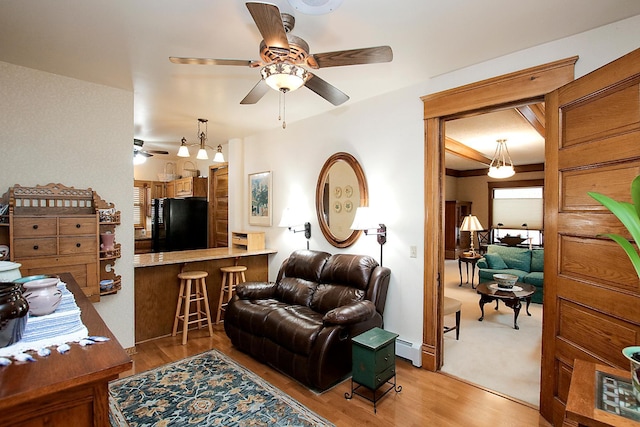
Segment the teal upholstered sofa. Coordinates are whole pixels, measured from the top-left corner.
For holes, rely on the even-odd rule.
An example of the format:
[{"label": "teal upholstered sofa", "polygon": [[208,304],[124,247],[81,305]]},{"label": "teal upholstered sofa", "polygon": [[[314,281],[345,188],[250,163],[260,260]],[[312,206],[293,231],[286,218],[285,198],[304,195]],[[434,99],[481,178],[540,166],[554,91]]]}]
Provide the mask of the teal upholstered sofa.
[{"label": "teal upholstered sofa", "polygon": [[500,273],[505,273],[517,275],[519,277],[518,281],[530,284],[536,287],[536,291],[532,297],[532,302],[543,304],[543,285],[544,249],[529,249],[525,248],[496,245],[488,245],[486,254],[476,263],[479,270],[479,283],[488,282],[493,282],[493,274]]}]

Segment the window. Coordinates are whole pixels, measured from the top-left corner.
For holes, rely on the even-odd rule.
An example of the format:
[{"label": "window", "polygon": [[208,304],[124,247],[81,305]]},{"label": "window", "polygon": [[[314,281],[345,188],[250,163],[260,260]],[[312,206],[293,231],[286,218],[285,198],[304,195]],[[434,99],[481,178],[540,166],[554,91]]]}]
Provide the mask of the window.
[{"label": "window", "polygon": [[494,240],[508,234],[512,236],[519,235],[524,238],[531,238],[531,245],[543,245],[543,226],[544,208],[543,185],[536,182],[524,181],[516,185],[508,182],[500,184],[490,183],[490,192],[492,213],[491,225],[494,230]]},{"label": "window", "polygon": [[145,229],[147,221],[146,218],[150,216],[151,202],[150,204],[151,196],[151,187],[147,181],[134,181],[134,191],[133,195],[134,199],[134,228],[139,229]]}]

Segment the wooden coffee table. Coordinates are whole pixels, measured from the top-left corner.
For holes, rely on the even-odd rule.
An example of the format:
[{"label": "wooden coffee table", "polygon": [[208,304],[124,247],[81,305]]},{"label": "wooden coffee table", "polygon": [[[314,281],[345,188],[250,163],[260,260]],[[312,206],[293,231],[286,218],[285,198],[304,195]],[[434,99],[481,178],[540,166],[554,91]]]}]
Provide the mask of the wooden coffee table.
[{"label": "wooden coffee table", "polygon": [[522,305],[521,302],[526,300],[526,312],[528,316],[531,316],[529,309],[531,298],[535,291],[535,287],[533,285],[517,282],[514,286],[514,290],[502,290],[496,287],[496,283],[481,283],[476,288],[477,293],[481,295],[479,303],[482,315],[478,320],[481,321],[484,319],[484,305],[495,300],[496,302],[495,310],[498,310],[498,304],[501,299],[506,305],[514,310],[514,329],[520,329],[516,322]]}]

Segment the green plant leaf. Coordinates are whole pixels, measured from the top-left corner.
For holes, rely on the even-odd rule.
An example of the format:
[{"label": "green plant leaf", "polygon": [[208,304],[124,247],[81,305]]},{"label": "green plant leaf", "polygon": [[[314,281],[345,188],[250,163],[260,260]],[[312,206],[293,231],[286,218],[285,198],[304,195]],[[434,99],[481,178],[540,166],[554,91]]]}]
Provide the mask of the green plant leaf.
[{"label": "green plant leaf", "polygon": [[629,232],[636,243],[636,244],[640,246],[640,217],[637,212],[635,206],[627,202],[619,202],[599,193],[592,192],[588,192],[589,195],[608,209],[618,218]]},{"label": "green plant leaf", "polygon": [[640,219],[640,175],[639,175],[632,181],[631,188],[631,194],[634,206],[635,206],[636,214]]},{"label": "green plant leaf", "polygon": [[621,236],[617,234],[610,233],[603,235],[610,238],[616,242],[624,249],[632,263],[634,267],[639,278],[640,278],[640,255],[636,251],[632,244],[628,240]]}]

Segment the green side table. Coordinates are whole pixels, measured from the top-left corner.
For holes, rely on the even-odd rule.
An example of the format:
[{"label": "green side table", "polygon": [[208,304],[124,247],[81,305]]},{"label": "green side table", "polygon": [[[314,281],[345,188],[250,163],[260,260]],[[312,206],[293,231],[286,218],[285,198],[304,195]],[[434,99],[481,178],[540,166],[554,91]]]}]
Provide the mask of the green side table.
[{"label": "green side table", "polygon": [[[345,398],[350,399],[356,394],[372,402],[374,406],[374,413],[377,413],[376,402],[393,389],[396,393],[401,391],[403,387],[396,384],[395,354],[395,341],[398,335],[376,327],[357,336],[352,339],[352,366],[351,393],[345,393]],[[385,384],[389,386],[382,393],[378,394],[378,389]],[[357,391],[362,387],[368,389],[370,393],[364,394]],[[354,389],[354,382],[358,384]]]}]

